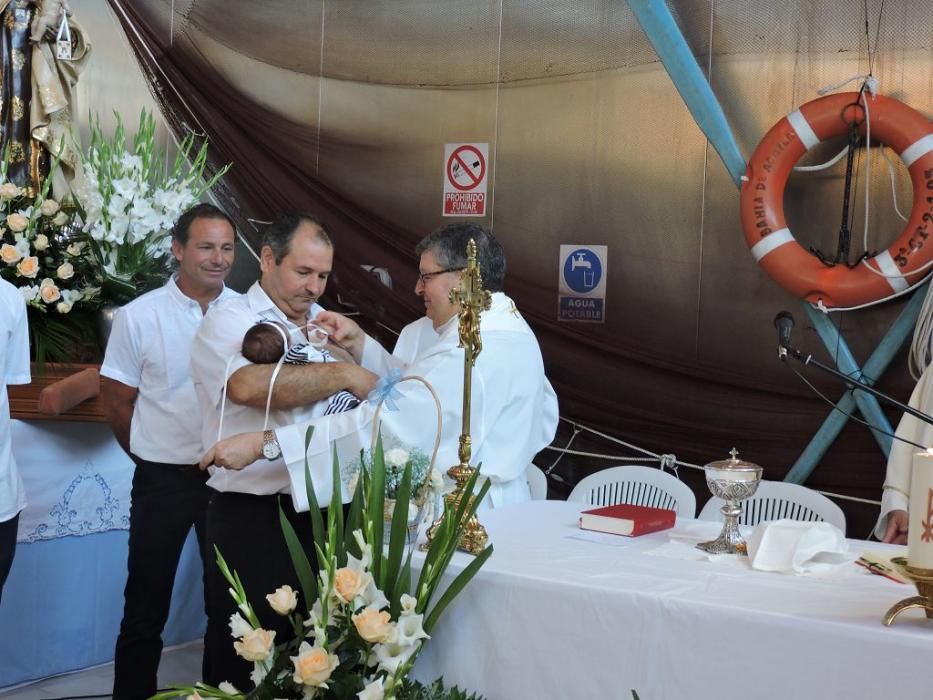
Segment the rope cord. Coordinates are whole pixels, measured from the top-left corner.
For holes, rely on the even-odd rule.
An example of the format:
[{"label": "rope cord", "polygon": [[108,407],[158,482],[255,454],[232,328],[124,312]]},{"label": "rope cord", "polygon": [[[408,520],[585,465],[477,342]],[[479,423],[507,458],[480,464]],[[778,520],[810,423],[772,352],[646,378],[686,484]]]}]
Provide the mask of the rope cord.
[{"label": "rope cord", "polygon": [[[620,462],[647,462],[656,461],[672,468],[676,465],[703,471],[704,467],[678,459],[673,454],[657,454],[567,418],[560,417],[560,420],[571,425],[574,430],[571,442],[580,432],[584,431],[648,456],[646,457],[626,457],[587,452],[552,446],[544,448],[564,454],[590,457]],[[872,500],[825,491],[817,490],[821,494],[838,499],[880,506],[880,500]],[[567,483],[560,475],[547,473],[549,477]],[[820,394],[821,398],[828,400]]]}]

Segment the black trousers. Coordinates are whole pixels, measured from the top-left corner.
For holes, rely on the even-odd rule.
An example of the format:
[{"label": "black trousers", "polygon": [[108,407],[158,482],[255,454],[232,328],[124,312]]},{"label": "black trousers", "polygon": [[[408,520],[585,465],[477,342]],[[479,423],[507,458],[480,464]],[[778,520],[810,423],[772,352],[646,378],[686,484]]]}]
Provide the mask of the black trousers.
[{"label": "black trousers", "polygon": [[[290,639],[293,633],[286,617],[275,614],[264,597],[283,585],[289,585],[299,592],[299,608],[304,609],[306,603],[300,599],[300,588],[282,532],[279,517],[280,504],[296,532],[316,572],[316,558],[313,554],[313,540],[310,514],[295,512],[290,495],[259,496],[230,492],[214,492],[208,509],[207,540],[211,553],[216,545],[230,569],[238,574],[262,627],[276,632],[275,645]],[[227,590],[231,588],[215,563],[207,566],[206,582],[209,604],[207,633],[205,639],[204,680],[215,687],[222,681],[230,682],[244,693],[253,687],[249,677],[254,665],[235,654],[229,621],[238,608]]]},{"label": "black trousers", "polygon": [[7,521],[0,522],[0,599],[2,599],[2,591],[12,565],[15,552],[16,542],[16,538],[18,529],[19,513],[15,516]]},{"label": "black trousers", "polygon": [[[140,700],[151,697],[157,691],[157,672],[163,645],[162,634],[169,613],[175,575],[183,546],[191,528],[195,528],[206,571],[214,558],[205,556],[204,539],[206,512],[212,491],[206,484],[208,475],[196,466],[152,463],[133,457],[136,464],[132,485],[130,519],[128,565],[124,612],[116,645],[113,696],[114,700]],[[209,604],[205,595],[205,608]]]}]

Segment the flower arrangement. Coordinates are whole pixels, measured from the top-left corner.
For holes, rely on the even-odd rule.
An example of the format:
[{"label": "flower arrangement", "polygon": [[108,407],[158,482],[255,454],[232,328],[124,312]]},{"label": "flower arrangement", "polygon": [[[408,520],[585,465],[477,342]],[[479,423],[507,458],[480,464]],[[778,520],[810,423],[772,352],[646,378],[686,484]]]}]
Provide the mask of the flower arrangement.
[{"label": "flower arrangement", "polygon": [[[435,601],[439,585],[469,519],[489,488],[486,482],[474,499],[464,499],[458,506],[447,510],[425,557],[419,577],[412,587],[411,548],[406,545],[407,510],[412,488],[412,465],[406,462],[398,489],[388,548],[382,548],[386,466],[381,437],[372,453],[372,470],[361,470],[346,519],[341,506],[340,467],[335,457],[333,468],[333,491],[325,526],[306,464],[306,481],[317,566],[316,575],[290,523],[282,515],[282,528],[300,584],[300,592],[284,586],[266,596],[266,602],[277,613],[288,617],[295,637],[277,644],[274,632],[262,629],[244,586],[218,553],[218,564],[229,583],[239,611],[229,621],[237,654],[254,664],[252,679],[257,688],[246,693],[224,683],[217,688],[201,683],[158,694],[154,700],[166,700],[184,693],[200,698],[274,698],[387,700],[426,697],[425,687],[406,678],[444,610],[492,554],[491,545],[470,563]],[[476,474],[467,487],[475,487]]]},{"label": "flower arrangement", "polygon": [[165,153],[155,147],[155,121],[150,112],[142,110],[132,150],[128,151],[122,121],[117,113],[117,126],[111,139],[105,139],[98,121],[92,125],[90,143],[84,162],[84,181],[75,192],[89,238],[90,249],[100,268],[106,297],[117,303],[129,301],[139,293],[162,283],[168,275],[173,261],[171,254],[171,228],[181,213],[200,200],[203,195],[230,167],[226,165],[207,180],[203,180],[207,163],[207,142],[195,152],[192,134],[182,140],[171,171],[165,172]]},{"label": "flower arrangement", "polygon": [[[439,471],[434,469],[428,456],[419,450],[397,446],[384,450],[385,490],[384,518],[388,523],[392,520],[402,481],[407,468],[411,473],[411,497],[408,510],[409,517],[408,528],[410,537],[414,538],[422,519],[431,520],[437,503],[444,490],[445,483]],[[362,451],[359,460],[347,465],[343,470],[343,475],[348,491],[352,493],[362,472],[372,473],[374,460],[372,451]],[[388,539],[388,530],[383,534]]]},{"label": "flower arrangement", "polygon": [[0,275],[19,289],[27,304],[32,348],[35,358],[41,362],[47,359],[64,361],[72,358],[75,346],[92,341],[81,312],[93,310],[99,295],[98,278],[85,236],[77,228],[74,208],[48,197],[52,176],[47,177],[41,190],[30,198],[25,189],[7,180],[7,162],[5,158],[0,168]]}]

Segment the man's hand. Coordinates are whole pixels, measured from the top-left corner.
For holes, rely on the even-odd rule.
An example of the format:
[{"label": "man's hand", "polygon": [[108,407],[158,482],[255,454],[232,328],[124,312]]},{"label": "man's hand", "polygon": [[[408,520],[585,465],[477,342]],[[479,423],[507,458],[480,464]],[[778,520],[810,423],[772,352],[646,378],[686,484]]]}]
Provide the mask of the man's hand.
[{"label": "man's hand", "polygon": [[361,359],[365,338],[365,334],[356,322],[338,313],[330,311],[320,311],[314,319],[314,323],[324,328],[329,333],[330,339],[345,348],[358,363]]},{"label": "man's hand", "polygon": [[345,368],[347,383],[346,390],[361,400],[365,400],[369,394],[376,386],[379,380],[379,376],[372,372],[356,365],[346,364]]},{"label": "man's hand", "polygon": [[201,459],[200,468],[203,470],[212,465],[227,469],[240,470],[262,457],[262,432],[254,432],[250,433],[243,433],[224,439],[214,445]]},{"label": "man's hand", "polygon": [[902,510],[893,510],[888,515],[887,526],[882,540],[884,543],[899,544],[907,544],[908,520],[908,516],[906,511]]}]

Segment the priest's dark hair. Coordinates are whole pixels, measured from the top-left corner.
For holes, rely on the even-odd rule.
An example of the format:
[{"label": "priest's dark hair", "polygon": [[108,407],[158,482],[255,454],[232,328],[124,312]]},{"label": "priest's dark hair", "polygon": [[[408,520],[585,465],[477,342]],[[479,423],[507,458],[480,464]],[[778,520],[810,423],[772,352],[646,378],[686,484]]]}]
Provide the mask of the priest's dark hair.
[{"label": "priest's dark hair", "polygon": [[297,230],[302,224],[311,224],[317,227],[317,238],[333,249],[333,243],[326,225],[317,217],[311,214],[296,212],[289,212],[278,216],[265,230],[262,238],[261,247],[269,246],[272,251],[276,265],[281,264],[282,260],[289,254],[292,241]]},{"label": "priest's dark hair", "polygon": [[432,252],[442,268],[453,270],[465,268],[467,264],[467,247],[470,239],[475,240],[477,257],[484,288],[491,292],[503,291],[506,268],[506,261],[504,251],[492,232],[478,224],[462,222],[450,224],[436,230],[427,236],[417,245],[415,251],[418,256],[428,251]]},{"label": "priest's dark hair", "polygon": [[177,241],[183,246],[187,245],[189,235],[190,227],[194,220],[199,218],[210,219],[223,219],[227,221],[235,232],[236,227],[231,217],[214,205],[207,203],[200,203],[191,207],[180,216],[173,227],[172,232],[172,238]]}]

